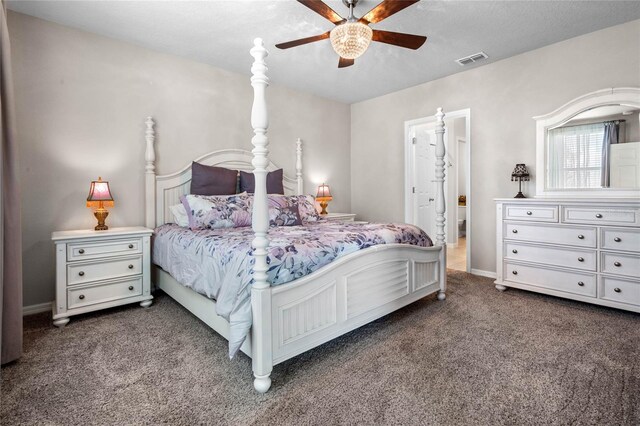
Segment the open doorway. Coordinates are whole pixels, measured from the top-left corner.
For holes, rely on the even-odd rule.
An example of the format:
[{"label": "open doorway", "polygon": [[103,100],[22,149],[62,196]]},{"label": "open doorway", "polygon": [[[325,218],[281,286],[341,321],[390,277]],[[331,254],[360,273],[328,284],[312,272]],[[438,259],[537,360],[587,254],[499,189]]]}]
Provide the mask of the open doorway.
[{"label": "open doorway", "polygon": [[[447,209],[445,227],[445,236],[447,244],[447,264],[448,268],[471,272],[471,194],[470,172],[471,168],[470,155],[470,109],[445,113],[445,133],[444,138],[446,150],[445,161],[445,197]],[[431,236],[435,236],[435,187],[434,183],[435,163],[435,115],[405,122],[405,221],[419,226]]]}]

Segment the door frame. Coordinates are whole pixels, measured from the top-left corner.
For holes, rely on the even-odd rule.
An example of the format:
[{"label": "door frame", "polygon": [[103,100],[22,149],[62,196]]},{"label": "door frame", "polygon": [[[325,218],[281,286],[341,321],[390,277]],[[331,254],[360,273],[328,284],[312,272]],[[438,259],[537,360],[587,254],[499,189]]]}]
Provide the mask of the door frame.
[{"label": "door frame", "polygon": [[[467,162],[465,171],[466,173],[467,201],[466,212],[467,219],[466,236],[466,271],[471,273],[472,211],[473,206],[472,201],[471,166],[472,162],[471,151],[471,115],[470,108],[459,110],[444,113],[446,119],[466,118],[466,124],[465,134]],[[409,120],[404,122],[404,143],[405,165],[404,196],[404,220],[408,223],[413,223],[413,181],[411,173],[412,169],[412,139],[410,136],[409,131],[412,126],[432,123],[437,120],[435,115]],[[457,230],[457,222],[452,228],[450,223],[447,229],[448,231],[452,229]],[[447,145],[450,143],[458,143],[456,140],[452,142],[447,139]],[[454,207],[457,209],[457,202]],[[444,148],[447,150],[448,146]]]}]

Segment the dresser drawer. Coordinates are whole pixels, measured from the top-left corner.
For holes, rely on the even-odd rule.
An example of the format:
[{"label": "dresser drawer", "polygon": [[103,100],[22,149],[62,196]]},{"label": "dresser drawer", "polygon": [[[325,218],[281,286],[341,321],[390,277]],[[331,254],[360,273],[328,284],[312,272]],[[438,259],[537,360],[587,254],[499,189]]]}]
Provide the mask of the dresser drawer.
[{"label": "dresser drawer", "polygon": [[599,298],[607,300],[640,306],[640,281],[635,281],[603,276],[602,275],[599,293]]},{"label": "dresser drawer", "polygon": [[121,277],[140,274],[142,273],[142,256],[123,258],[97,262],[77,263],[67,265],[67,281],[68,285],[75,285],[95,281]]},{"label": "dresser drawer", "polygon": [[639,215],[639,209],[629,208],[614,208],[610,207],[596,208],[562,206],[562,221],[566,223],[581,223],[599,225],[635,225],[640,224]]},{"label": "dresser drawer", "polygon": [[511,281],[555,290],[592,297],[596,297],[596,289],[597,275],[593,273],[565,271],[530,265],[515,264],[510,262],[504,262],[504,277],[505,281]]},{"label": "dresser drawer", "polygon": [[633,277],[640,277],[640,255],[627,254],[623,254],[611,252],[601,252],[601,272],[628,276]]},{"label": "dresser drawer", "polygon": [[68,309],[72,309],[94,304],[102,303],[142,295],[142,276],[136,278],[84,286],[78,286],[67,289],[67,295]]},{"label": "dresser drawer", "polygon": [[505,219],[510,220],[521,220],[545,222],[558,222],[558,206],[520,205],[522,204],[512,205],[507,204],[504,208]]},{"label": "dresser drawer", "polygon": [[102,258],[112,256],[119,256],[131,254],[137,254],[142,253],[142,238],[132,238],[128,239],[109,240],[85,242],[69,243],[67,246],[67,260],[72,261],[85,260],[97,258]]},{"label": "dresser drawer", "polygon": [[543,264],[567,267],[591,271],[596,271],[597,267],[597,256],[595,250],[581,250],[577,249],[530,245],[514,242],[504,242],[505,251],[504,255],[505,259],[539,263]]},{"label": "dresser drawer", "polygon": [[640,229],[626,228],[602,228],[601,241],[600,247],[604,249],[619,250],[636,252],[640,252]]},{"label": "dresser drawer", "polygon": [[595,227],[582,227],[560,226],[536,224],[514,223],[504,223],[504,239],[528,242],[533,242],[568,245],[579,247],[596,248],[596,238],[597,232]]}]

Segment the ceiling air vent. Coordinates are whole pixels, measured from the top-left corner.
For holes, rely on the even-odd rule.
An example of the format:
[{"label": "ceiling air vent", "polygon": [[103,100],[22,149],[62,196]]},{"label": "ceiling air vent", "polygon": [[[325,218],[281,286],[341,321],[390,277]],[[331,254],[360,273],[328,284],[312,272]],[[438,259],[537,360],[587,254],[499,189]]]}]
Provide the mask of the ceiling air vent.
[{"label": "ceiling air vent", "polygon": [[477,62],[488,58],[488,54],[487,56],[484,52],[481,52],[474,54],[461,58],[455,61],[460,65],[463,66]]}]

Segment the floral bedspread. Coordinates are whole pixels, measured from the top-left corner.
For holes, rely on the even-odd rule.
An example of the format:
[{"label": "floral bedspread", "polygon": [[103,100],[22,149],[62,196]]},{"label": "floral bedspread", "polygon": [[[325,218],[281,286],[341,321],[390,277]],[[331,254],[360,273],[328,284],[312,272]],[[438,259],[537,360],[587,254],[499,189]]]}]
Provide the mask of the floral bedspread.
[{"label": "floral bedspread", "polygon": [[[230,322],[229,356],[234,356],[246,338],[252,324],[250,293],[252,279],[251,270],[253,262],[251,242],[254,236],[252,227],[192,230],[173,224],[165,224],[155,229],[153,241],[153,262],[171,275],[180,283],[216,301],[216,313]],[[312,273],[338,258],[375,245],[398,243],[427,247],[433,245],[426,233],[415,226],[404,224],[357,224],[346,222],[323,221],[302,226],[287,226],[271,227],[269,231],[268,277],[272,286],[280,285]]]}]

